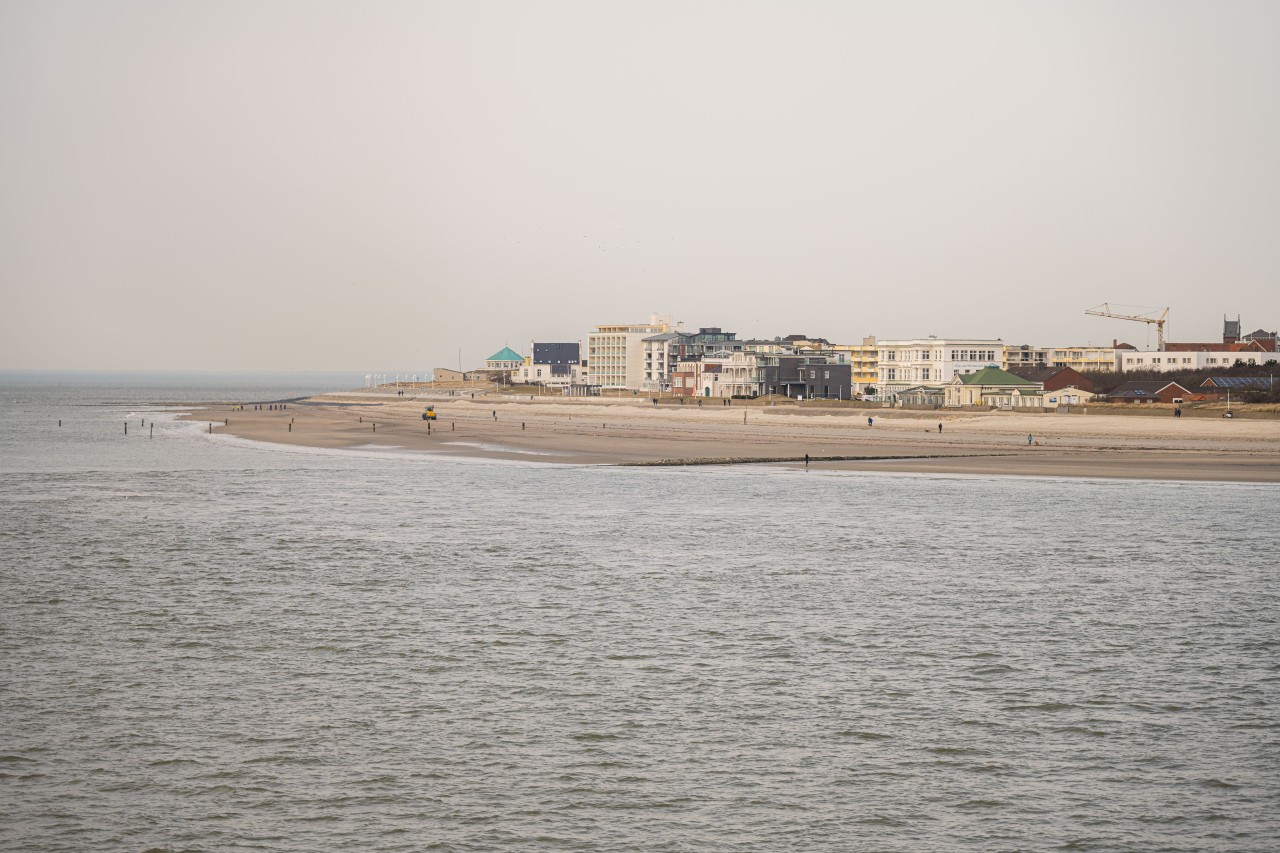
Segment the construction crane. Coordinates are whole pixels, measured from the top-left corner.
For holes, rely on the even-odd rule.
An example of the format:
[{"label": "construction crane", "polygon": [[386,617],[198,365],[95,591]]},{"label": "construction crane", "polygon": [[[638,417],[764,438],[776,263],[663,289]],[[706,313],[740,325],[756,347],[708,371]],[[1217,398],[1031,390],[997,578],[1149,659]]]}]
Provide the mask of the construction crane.
[{"label": "construction crane", "polygon": [[[1165,351],[1164,326],[1170,309],[1166,307],[1149,309],[1140,314],[1126,314],[1112,311],[1108,302],[1087,310],[1085,314],[1104,317],[1142,322],[1155,325],[1157,330],[1158,351]],[[1115,306],[1119,308],[1135,308],[1141,310],[1143,306]],[[1155,314],[1159,311],[1159,316],[1149,316]]]}]

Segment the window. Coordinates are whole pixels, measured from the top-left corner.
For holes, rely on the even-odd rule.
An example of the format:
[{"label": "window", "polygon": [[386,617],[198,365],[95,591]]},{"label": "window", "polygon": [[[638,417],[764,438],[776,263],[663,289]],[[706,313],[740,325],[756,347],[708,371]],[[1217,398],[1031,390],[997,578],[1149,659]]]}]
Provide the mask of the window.
[{"label": "window", "polygon": [[892,381],[896,379],[896,372],[895,368],[886,368],[886,378],[888,381]]},{"label": "window", "polygon": [[922,380],[928,381],[930,378],[930,368],[927,367],[922,369]]},{"label": "window", "polygon": [[824,370],[824,379],[829,379],[830,377],[830,371],[828,370]]}]

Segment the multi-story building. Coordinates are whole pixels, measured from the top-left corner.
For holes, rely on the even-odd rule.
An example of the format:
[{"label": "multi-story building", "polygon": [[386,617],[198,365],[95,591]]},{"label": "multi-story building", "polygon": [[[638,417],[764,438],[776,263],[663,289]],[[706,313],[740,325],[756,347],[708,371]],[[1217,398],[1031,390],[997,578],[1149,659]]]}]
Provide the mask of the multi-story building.
[{"label": "multi-story building", "polygon": [[[837,362],[825,356],[784,353],[759,353],[746,351],[708,355],[702,359],[695,393],[702,396],[719,397],[751,397],[774,394],[800,399],[851,399],[850,364]],[[682,362],[679,369],[693,371],[692,362]]]},{"label": "multi-story building", "polygon": [[1242,336],[1240,319],[1233,321],[1224,318],[1223,343],[1211,342],[1168,342],[1163,351],[1148,351],[1128,350],[1118,354],[1119,369],[1126,371],[1167,371],[1223,368],[1238,364],[1264,364],[1277,358],[1277,333],[1260,329]]},{"label": "multi-story building", "polygon": [[1004,346],[1002,354],[1002,369],[1056,367],[1069,367],[1080,372],[1114,372],[1117,368],[1117,343],[1109,347],[1087,345],[1063,347],[1034,347],[1026,344]]},{"label": "multi-story building", "polygon": [[703,386],[706,373],[719,371],[721,365],[698,359],[692,359],[677,363],[671,373],[671,393],[675,396],[685,397],[706,396],[713,396],[709,391],[704,394]]},{"label": "multi-story building", "polygon": [[851,365],[818,355],[767,355],[762,357],[762,373],[766,393],[777,394],[798,399],[850,399],[852,395],[851,378]]},{"label": "multi-story building", "polygon": [[1268,349],[1260,339],[1246,342],[1232,343],[1167,343],[1165,351],[1119,351],[1120,370],[1127,371],[1158,371],[1193,370],[1229,367],[1235,364],[1263,364],[1278,357]]},{"label": "multi-story building", "polygon": [[831,345],[832,350],[847,353],[847,360],[850,365],[852,388],[855,393],[861,393],[867,386],[874,386],[877,381],[878,345],[874,336],[863,337],[861,344]]},{"label": "multi-story building", "polygon": [[560,343],[541,343],[531,342],[531,354],[514,374],[515,381],[530,384],[559,387],[586,383],[586,369],[580,358],[581,346],[580,342]]},{"label": "multi-story building", "polygon": [[706,355],[701,359],[704,364],[700,390],[703,395],[724,397],[743,396],[752,397],[761,395],[763,383],[760,367],[762,357],[759,353],[721,351],[723,352]]},{"label": "multi-story building", "polygon": [[723,331],[717,327],[702,327],[697,332],[671,331],[644,338],[644,373],[641,388],[650,391],[666,391],[671,389],[671,378],[677,362],[699,358],[711,352],[730,351],[741,351],[742,345],[736,339],[736,333]]},{"label": "multi-story building", "polygon": [[671,331],[671,318],[652,314],[648,323],[603,325],[597,326],[595,331],[588,335],[587,346],[587,369],[588,383],[606,388],[623,388],[638,389],[644,386],[644,338]]},{"label": "multi-story building", "polygon": [[[829,364],[848,366],[850,393],[861,393],[866,387],[875,383],[878,354],[875,337],[864,338],[861,345],[850,345],[834,344],[823,338],[812,338],[802,335],[788,335],[782,342],[790,344],[790,352],[796,355],[809,356]],[[844,399],[843,382],[839,388],[839,398]],[[840,376],[845,375],[841,369]]]},{"label": "multi-story building", "polygon": [[878,399],[893,399],[902,391],[919,387],[941,389],[953,376],[971,373],[991,365],[998,366],[1003,357],[1004,343],[999,340],[938,338],[931,337],[924,339],[881,341],[877,343],[877,376],[875,385]]}]

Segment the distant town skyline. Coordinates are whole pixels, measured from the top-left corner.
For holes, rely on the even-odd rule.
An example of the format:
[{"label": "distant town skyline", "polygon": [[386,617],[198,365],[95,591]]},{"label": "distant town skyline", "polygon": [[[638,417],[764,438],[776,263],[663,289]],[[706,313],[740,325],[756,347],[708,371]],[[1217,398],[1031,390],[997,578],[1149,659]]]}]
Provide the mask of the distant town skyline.
[{"label": "distant town skyline", "polygon": [[758,338],[800,333],[844,342],[948,335],[1045,346],[1128,343],[1154,348],[1154,330],[1083,313],[1101,302],[1169,308],[1169,340],[1217,340],[1224,314],[1251,330],[1280,324],[1280,5],[1258,2],[988,3],[312,3],[17,2],[0,5],[0,186],[0,369],[421,370],[479,362],[504,345],[581,340],[598,324],[643,322],[653,312]]}]

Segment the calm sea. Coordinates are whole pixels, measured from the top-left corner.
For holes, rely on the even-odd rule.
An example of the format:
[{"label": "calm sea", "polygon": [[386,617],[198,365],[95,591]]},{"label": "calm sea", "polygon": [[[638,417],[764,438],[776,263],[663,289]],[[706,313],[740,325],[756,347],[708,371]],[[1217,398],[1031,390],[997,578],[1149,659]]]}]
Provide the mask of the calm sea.
[{"label": "calm sea", "polygon": [[774,468],[636,469],[473,462],[381,453],[294,451],[208,435],[154,406],[184,400],[257,401],[361,384],[361,376],[139,376],[0,373],[0,849],[32,851],[496,851],[937,851],[941,850],[1260,851],[1280,849],[1280,643],[1275,486],[825,473]]}]

